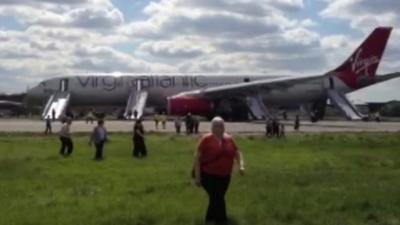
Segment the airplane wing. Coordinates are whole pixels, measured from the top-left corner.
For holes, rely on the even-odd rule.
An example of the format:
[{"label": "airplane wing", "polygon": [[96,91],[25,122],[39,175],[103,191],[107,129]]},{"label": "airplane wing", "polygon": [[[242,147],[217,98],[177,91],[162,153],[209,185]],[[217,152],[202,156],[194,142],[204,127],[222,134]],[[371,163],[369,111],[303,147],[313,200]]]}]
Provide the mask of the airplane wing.
[{"label": "airplane wing", "polygon": [[[236,84],[224,85],[213,87],[205,88],[184,92],[182,92],[170,97],[170,98],[187,96],[188,97],[199,97],[208,99],[219,98],[227,96],[250,96],[255,95],[261,92],[269,92],[275,90],[279,90],[281,91],[289,88],[296,84],[316,80],[321,78],[321,74],[316,76],[312,76],[290,77],[289,76],[271,79],[256,80],[249,82],[245,82]],[[385,74],[384,75],[376,76],[376,83],[378,83],[395,78],[400,77],[400,72]]]},{"label": "airplane wing", "polygon": [[306,77],[302,76],[303,77],[286,77],[282,78],[270,79],[257,80],[249,82],[236,84],[224,85],[194,90],[192,91],[182,92],[169,98],[182,97],[198,97],[210,99],[219,97],[217,98],[228,96],[248,96],[255,95],[261,92],[269,92],[275,90],[283,90],[289,88],[295,84],[314,80],[319,78],[322,76],[310,76]]}]

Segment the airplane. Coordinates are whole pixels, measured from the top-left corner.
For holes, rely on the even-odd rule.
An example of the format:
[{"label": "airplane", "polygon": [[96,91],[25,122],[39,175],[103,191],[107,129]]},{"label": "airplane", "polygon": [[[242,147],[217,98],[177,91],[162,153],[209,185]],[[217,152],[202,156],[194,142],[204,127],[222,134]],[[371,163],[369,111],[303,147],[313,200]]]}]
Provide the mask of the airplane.
[{"label": "airplane", "polygon": [[210,118],[215,115],[221,115],[235,119],[246,119],[250,116],[254,119],[263,119],[273,117],[273,109],[290,105],[304,105],[314,121],[323,119],[328,98],[349,120],[360,120],[365,118],[348,99],[345,94],[382,82],[400,77],[400,72],[391,73],[377,76],[376,72],[383,55],[389,37],[392,30],[392,27],[377,27],[351,55],[338,67],[322,75],[302,76],[230,75],[189,75],[179,74],[175,75],[159,74],[144,75],[138,74],[106,74],[78,75],[55,78],[43,81],[27,92],[27,96],[38,99],[47,100],[43,111],[42,118],[46,118],[52,114],[59,119],[65,112],[67,107],[80,106],[108,105],[125,106],[124,118],[132,118],[134,114],[141,118],[146,108],[152,108],[156,111],[163,111],[170,115],[176,115],[183,116],[189,113]]}]

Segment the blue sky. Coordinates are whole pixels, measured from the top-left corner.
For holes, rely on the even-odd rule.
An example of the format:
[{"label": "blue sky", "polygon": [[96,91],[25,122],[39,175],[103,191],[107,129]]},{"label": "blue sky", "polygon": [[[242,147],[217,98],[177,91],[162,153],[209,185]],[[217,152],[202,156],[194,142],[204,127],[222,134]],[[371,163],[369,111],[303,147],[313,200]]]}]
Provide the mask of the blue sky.
[{"label": "blue sky", "polygon": [[[45,0],[0,1],[0,92],[13,93],[24,91],[28,85],[32,86],[44,79],[76,73],[97,72],[161,73],[213,73],[217,74],[244,73],[275,75],[287,74],[294,75],[321,74],[339,65],[376,26],[393,26],[394,30],[378,73],[384,73],[400,71],[400,31],[399,22],[400,1],[386,0],[379,1],[373,0],[160,0],[156,1],[140,0],[131,1],[121,0],[58,0],[58,5]],[[351,98],[358,100],[381,100],[400,99],[400,94],[397,90],[400,81],[396,80],[382,85],[352,94]]]},{"label": "blue sky", "polygon": [[141,11],[149,4],[150,1],[146,0],[137,0],[133,1],[119,0],[112,0],[113,5],[119,9],[124,15],[126,21],[131,22],[135,20],[140,20],[145,19],[149,16],[147,16]]}]

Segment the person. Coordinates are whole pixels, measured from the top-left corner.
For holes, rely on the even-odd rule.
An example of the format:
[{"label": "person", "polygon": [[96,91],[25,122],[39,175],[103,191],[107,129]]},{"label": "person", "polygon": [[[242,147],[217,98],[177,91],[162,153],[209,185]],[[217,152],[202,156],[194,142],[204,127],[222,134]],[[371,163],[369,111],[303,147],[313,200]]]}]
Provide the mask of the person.
[{"label": "person", "polygon": [[185,120],[186,133],[188,134],[192,134],[193,130],[193,119],[190,112],[186,115]]},{"label": "person", "polygon": [[375,120],[376,122],[380,122],[381,121],[380,116],[380,114],[378,110],[375,114]]},{"label": "person", "polygon": [[94,114],[93,115],[93,110],[92,109],[90,110],[89,111],[86,117],[86,124],[90,123],[89,122],[89,120],[91,124],[93,124]]},{"label": "person", "polygon": [[177,135],[178,134],[180,134],[182,121],[180,117],[178,115],[175,119],[174,123]]},{"label": "person", "polygon": [[265,123],[265,136],[267,136],[268,137],[270,133],[270,131],[269,120],[266,120]]},{"label": "person", "polygon": [[126,120],[125,113],[125,111],[123,110],[119,110],[119,111],[117,115],[117,119],[120,120]]},{"label": "person", "polygon": [[98,121],[98,125],[94,128],[90,137],[89,144],[90,147],[94,142],[96,150],[94,159],[97,160],[103,160],[103,151],[104,145],[108,140],[108,136],[106,128],[104,126],[104,120],[100,119]]},{"label": "person", "polygon": [[52,119],[55,120],[56,120],[56,112],[54,108],[52,110]]},{"label": "person", "polygon": [[280,123],[279,133],[278,137],[281,138],[281,137],[285,137],[285,127],[284,123]]},{"label": "person", "polygon": [[313,123],[317,122],[316,112],[313,110],[310,112],[310,119],[312,123]]},{"label": "person", "polygon": [[280,134],[279,130],[280,126],[279,127],[279,122],[275,117],[272,121],[272,136],[279,137],[279,132]]},{"label": "person", "polygon": [[299,131],[300,125],[300,120],[299,115],[296,115],[294,125],[294,129],[295,131]]},{"label": "person", "polygon": [[74,115],[72,111],[69,109],[65,112],[65,116],[70,118],[73,119],[74,119]]},{"label": "person", "polygon": [[139,118],[135,123],[133,130],[133,145],[134,143],[133,150],[133,157],[138,157],[136,158],[142,157],[146,157],[147,155],[147,151],[144,138],[144,128],[142,122],[143,121]]},{"label": "person", "polygon": [[283,110],[282,114],[283,120],[287,120],[288,118],[286,110]]},{"label": "person", "polygon": [[243,158],[235,143],[233,137],[225,132],[224,120],[220,117],[215,117],[211,122],[211,132],[202,137],[197,148],[194,159],[193,172],[194,179],[197,186],[202,186],[208,195],[209,199],[209,203],[205,219],[207,223],[227,224],[227,218],[225,200],[225,194],[229,186],[234,160],[236,159],[239,165],[239,171],[241,175],[244,175],[245,170]]},{"label": "person", "polygon": [[166,129],[167,117],[165,113],[166,112],[163,112],[160,117],[160,118],[162,125],[162,129],[165,130]]},{"label": "person", "polygon": [[61,142],[60,154],[65,157],[71,155],[73,151],[73,143],[71,137],[70,131],[70,127],[72,122],[72,119],[70,118],[63,118],[61,122],[62,122],[61,130],[60,130],[59,134],[59,138]]},{"label": "person", "polygon": [[139,119],[138,118],[138,111],[135,109],[133,113],[134,119],[135,120]]},{"label": "person", "polygon": [[51,119],[49,114],[46,118],[45,122],[46,122],[45,136],[46,135],[50,133],[51,134],[52,132]]},{"label": "person", "polygon": [[132,111],[130,110],[128,110],[127,117],[128,120],[130,120],[132,116]]},{"label": "person", "polygon": [[157,112],[154,116],[155,127],[157,131],[158,129],[159,119],[159,115]]},{"label": "person", "polygon": [[199,117],[194,115],[192,120],[193,122],[193,132],[191,133],[198,134],[199,129],[199,125],[200,121],[199,122]]},{"label": "person", "polygon": [[269,118],[266,122],[266,128],[265,126],[266,131],[266,135],[267,137],[271,137],[272,135],[272,120],[270,119]]}]

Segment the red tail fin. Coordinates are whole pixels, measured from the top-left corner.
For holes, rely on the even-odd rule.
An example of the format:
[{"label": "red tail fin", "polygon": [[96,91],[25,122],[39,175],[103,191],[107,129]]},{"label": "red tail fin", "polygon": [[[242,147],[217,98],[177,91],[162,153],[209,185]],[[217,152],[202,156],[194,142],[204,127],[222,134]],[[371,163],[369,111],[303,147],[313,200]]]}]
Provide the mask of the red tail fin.
[{"label": "red tail fin", "polygon": [[378,27],[367,38],[343,64],[333,71],[344,82],[350,87],[354,89],[357,89],[374,83],[376,72],[387,43],[389,37],[392,29],[391,27]]}]

